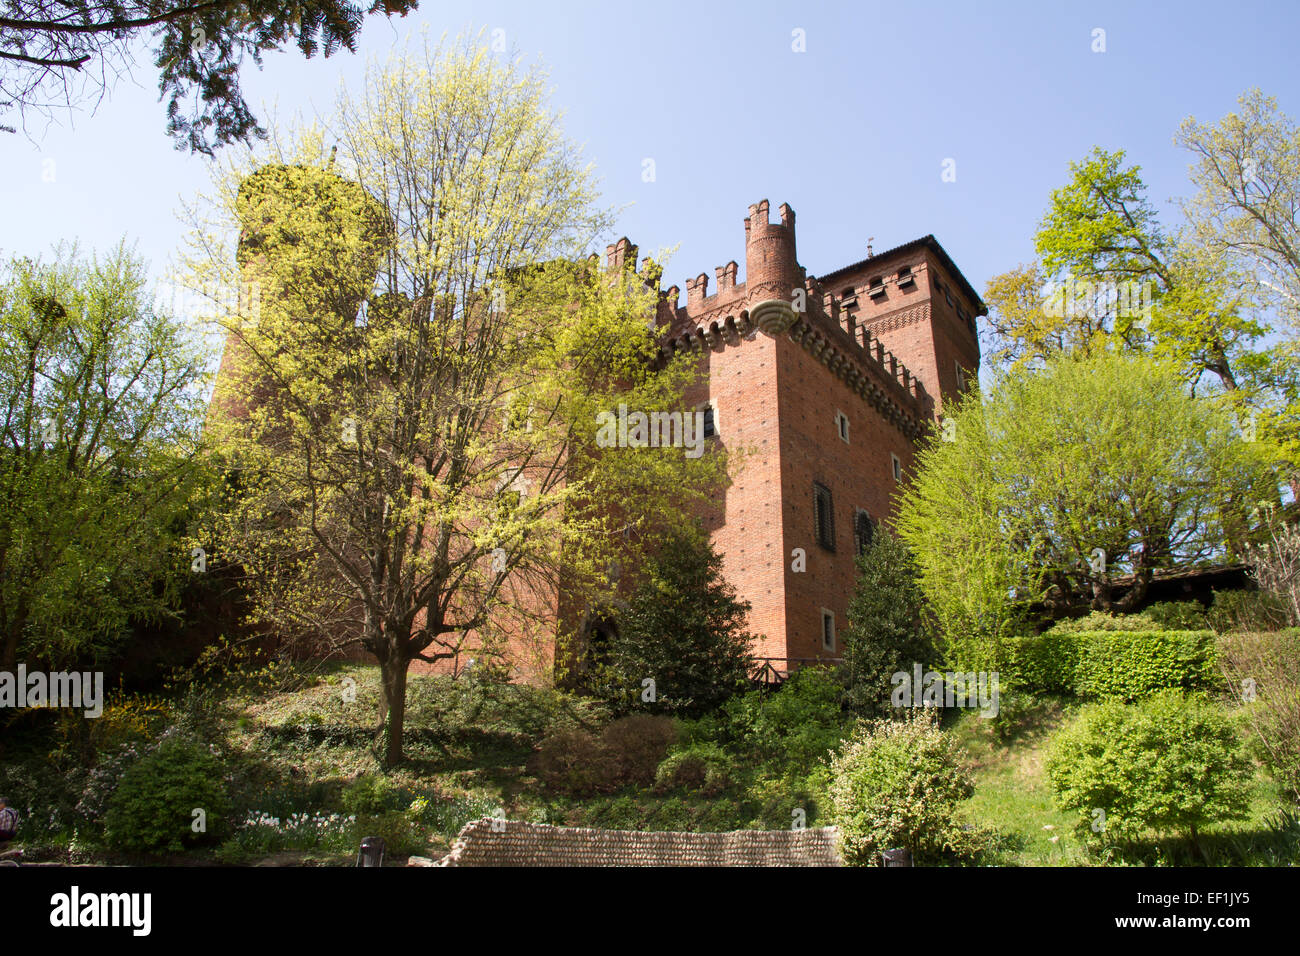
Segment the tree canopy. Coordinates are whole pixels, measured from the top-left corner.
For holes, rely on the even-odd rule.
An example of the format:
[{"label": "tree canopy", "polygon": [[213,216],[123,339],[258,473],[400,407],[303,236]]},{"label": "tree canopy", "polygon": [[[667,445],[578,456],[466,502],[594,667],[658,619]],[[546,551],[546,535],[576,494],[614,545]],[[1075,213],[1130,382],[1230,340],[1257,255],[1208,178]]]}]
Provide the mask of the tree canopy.
[{"label": "tree canopy", "polygon": [[951,663],[973,667],[1037,605],[1054,615],[1085,608],[1125,611],[1140,605],[1155,572],[1234,555],[1245,544],[1251,512],[1277,495],[1277,481],[1261,443],[1245,440],[1223,398],[1189,395],[1177,366],[1148,356],[1105,352],[1087,357],[1056,355],[1036,375],[1002,375],[988,391],[971,393],[952,414],[951,441],[934,442],[921,453],[916,470],[900,501],[899,532],[916,557],[922,588],[942,626]]}]

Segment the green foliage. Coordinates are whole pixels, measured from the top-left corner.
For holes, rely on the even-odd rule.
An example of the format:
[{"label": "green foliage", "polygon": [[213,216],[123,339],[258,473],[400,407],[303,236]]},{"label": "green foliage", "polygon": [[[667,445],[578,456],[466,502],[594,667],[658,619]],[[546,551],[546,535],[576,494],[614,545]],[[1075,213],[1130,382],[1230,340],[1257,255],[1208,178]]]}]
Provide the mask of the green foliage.
[{"label": "green foliage", "polygon": [[1208,625],[1221,634],[1236,631],[1252,632],[1277,630],[1286,626],[1287,612],[1285,605],[1280,598],[1257,590],[1216,591],[1213,603],[1207,615]]},{"label": "green foliage", "polygon": [[[164,741],[158,749],[127,769],[110,800],[104,822],[105,841],[115,849],[137,852],[175,852],[204,841],[219,831],[228,802],[223,784],[223,765],[201,744],[174,738]],[[194,809],[205,810],[207,834],[193,833]]]},{"label": "green foliage", "polygon": [[1076,830],[1087,843],[1134,841],[1153,831],[1157,834],[1181,833],[1195,842],[1200,829],[1215,822],[1245,818],[1248,806],[1250,765],[1228,716],[1218,706],[1175,690],[1163,690],[1131,706],[1114,700],[1086,708],[1077,719],[1055,735],[1045,765],[1060,808],[1077,812]]},{"label": "green foliage", "polygon": [[881,852],[894,848],[907,848],[919,864],[975,854],[981,835],[963,830],[957,816],[958,805],[973,794],[974,788],[964,752],[930,715],[912,714],[906,720],[863,722],[831,763],[830,812],[832,822],[841,829],[841,851],[848,865],[875,865]]},{"label": "green foliage", "polygon": [[1206,608],[1197,601],[1173,601],[1157,603],[1148,607],[1142,613],[1156,625],[1156,629],[1186,631],[1205,630],[1208,626]]},{"label": "green foliage", "polygon": [[1159,689],[1172,688],[1191,689],[1209,687],[1218,676],[1214,633],[1210,631],[1131,631],[1118,629],[1092,632],[1050,631],[1038,636],[1021,638],[1009,646],[1008,669],[1018,685],[1034,693],[1071,694],[1084,698],[1118,698],[1130,701]]},{"label": "green foliage", "polygon": [[672,750],[658,767],[655,776],[656,790],[663,791],[679,788],[696,791],[706,796],[713,796],[725,789],[730,782],[731,772],[731,761],[725,750],[713,743],[696,743]]},{"label": "green foliage", "polygon": [[155,622],[176,613],[179,584],[190,568],[189,548],[183,545],[183,528],[207,478],[199,453],[204,363],[182,322],[151,309],[145,264],[122,245],[105,257],[83,257],[75,247],[57,249],[51,262],[16,259],[0,266],[0,401],[4,404],[0,437],[0,627],[0,668],[11,669],[19,658],[44,661],[53,667],[104,658],[124,642],[138,622]]},{"label": "green foliage", "polygon": [[389,778],[379,774],[362,774],[344,789],[341,798],[342,808],[352,814],[370,815],[381,814],[390,810],[403,809],[410,803],[409,798]]},{"label": "green foliage", "polygon": [[[604,663],[596,668],[598,687],[615,708],[691,716],[710,711],[745,686],[753,666],[750,635],[744,627],[749,604],[738,599],[734,588],[722,579],[722,559],[698,527],[667,533],[656,552],[646,558],[640,582],[617,619],[617,634],[610,639]],[[655,681],[655,701],[644,700],[643,683],[647,679]]]},{"label": "green foliage", "polygon": [[1085,359],[1057,356],[1036,374],[1003,377],[986,393],[969,397],[952,415],[954,441],[935,442],[923,450],[900,505],[898,529],[921,569],[921,587],[942,628],[947,664],[966,670],[995,669],[999,648],[1036,604],[1058,616],[1087,609],[1127,611],[1140,605],[1155,570],[1187,566],[1221,555],[1225,538],[1247,521],[1248,504],[1276,494],[1276,483],[1259,448],[1240,439],[1231,411],[1222,401],[1188,394],[1184,377],[1173,367],[1141,356],[1103,353]]},{"label": "green foliage", "polygon": [[1101,611],[1092,611],[1088,614],[1078,618],[1068,618],[1057,622],[1044,633],[1054,634],[1074,634],[1113,631],[1128,632],[1151,632],[1163,629],[1145,612],[1119,615]]},{"label": "green foliage", "polygon": [[805,773],[840,745],[846,733],[846,722],[841,703],[843,691],[833,672],[825,668],[805,667],[795,672],[775,692],[756,690],[729,700],[721,710],[719,734],[747,759],[776,770],[795,769]]},{"label": "green foliage", "polygon": [[925,625],[926,605],[918,584],[918,571],[905,545],[890,533],[874,534],[870,549],[857,561],[858,577],[848,612],[848,625],[843,632],[843,667],[847,683],[845,701],[856,710],[878,715],[888,713],[892,674],[901,670],[910,671],[915,662],[928,668],[935,653]]},{"label": "green foliage", "polygon": [[[167,96],[167,132],[178,147],[209,155],[222,146],[266,136],[242,95],[239,69],[250,60],[261,66],[265,54],[293,45],[307,59],[322,51],[326,56],[344,49],[353,52],[367,15],[404,16],[417,7],[416,0],[386,0],[369,6],[344,0],[314,0],[288,5],[262,0],[246,0],[239,4],[160,4],[145,0],[60,0],[5,4],[6,18],[20,18],[6,25],[0,49],[9,63],[0,91],[3,108],[49,112],[53,88],[67,84],[73,75],[88,76],[90,82],[68,95],[67,106],[110,93],[114,78],[130,72],[139,54],[147,51],[149,62],[156,71],[161,95]],[[79,28],[74,31],[52,25],[65,18]],[[14,131],[0,124],[0,131]]]}]

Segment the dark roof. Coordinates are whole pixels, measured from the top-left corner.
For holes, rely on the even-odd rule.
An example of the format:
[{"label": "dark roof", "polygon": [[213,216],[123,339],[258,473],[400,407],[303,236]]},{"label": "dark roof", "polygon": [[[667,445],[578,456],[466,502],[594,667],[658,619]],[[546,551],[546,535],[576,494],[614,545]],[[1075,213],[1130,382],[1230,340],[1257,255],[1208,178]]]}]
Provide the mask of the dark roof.
[{"label": "dark roof", "polygon": [[929,248],[938,258],[943,265],[956,279],[966,294],[976,305],[976,315],[987,315],[987,306],[933,235],[928,234],[849,265],[817,277],[824,285],[832,277],[860,269],[872,261],[912,250],[921,246]]}]

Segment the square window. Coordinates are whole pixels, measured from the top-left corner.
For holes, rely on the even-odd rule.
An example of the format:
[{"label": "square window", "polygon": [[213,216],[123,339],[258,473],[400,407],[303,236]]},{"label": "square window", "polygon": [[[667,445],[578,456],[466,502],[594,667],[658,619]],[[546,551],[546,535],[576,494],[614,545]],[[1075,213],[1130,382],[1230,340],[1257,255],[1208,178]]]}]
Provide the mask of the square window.
[{"label": "square window", "polygon": [[835,649],[835,622],[833,612],[823,608],[821,611],[822,623],[822,646],[824,650],[833,652]]},{"label": "square window", "polygon": [[835,536],[834,529],[832,496],[828,488],[818,483],[814,483],[814,505],[815,537],[818,544],[825,549],[833,552]]},{"label": "square window", "polygon": [[901,462],[897,455],[891,453],[891,460],[893,475],[896,482],[902,482],[902,469]]}]

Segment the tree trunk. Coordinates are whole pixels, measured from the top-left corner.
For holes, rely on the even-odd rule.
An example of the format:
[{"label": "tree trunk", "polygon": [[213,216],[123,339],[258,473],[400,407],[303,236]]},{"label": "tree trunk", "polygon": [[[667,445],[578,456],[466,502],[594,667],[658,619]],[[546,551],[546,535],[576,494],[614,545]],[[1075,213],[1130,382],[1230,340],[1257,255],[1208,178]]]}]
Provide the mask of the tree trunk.
[{"label": "tree trunk", "polygon": [[4,632],[3,637],[0,641],[0,671],[8,672],[16,674],[17,654],[21,632],[21,626],[15,625]]},{"label": "tree trunk", "polygon": [[382,686],[381,699],[381,713],[383,717],[382,744],[382,760],[386,768],[394,767],[403,761],[403,740],[406,688],[409,664],[409,659],[399,653],[391,652],[381,663]]}]

